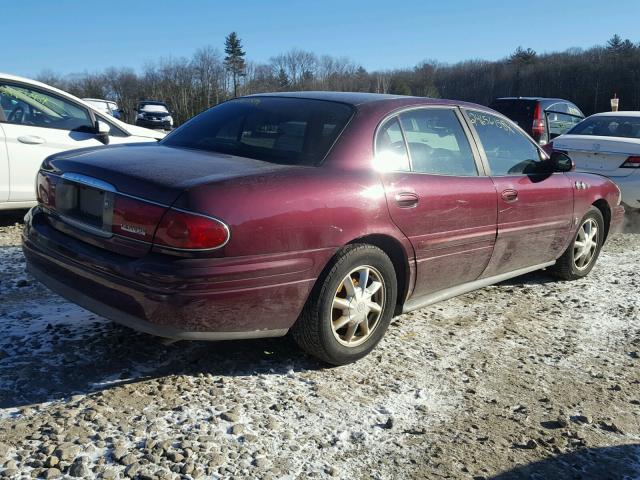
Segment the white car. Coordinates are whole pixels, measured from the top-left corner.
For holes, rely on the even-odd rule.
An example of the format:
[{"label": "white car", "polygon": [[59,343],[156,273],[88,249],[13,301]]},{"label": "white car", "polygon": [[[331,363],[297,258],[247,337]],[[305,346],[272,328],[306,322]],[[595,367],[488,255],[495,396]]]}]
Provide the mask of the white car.
[{"label": "white car", "polygon": [[553,140],[553,150],[566,152],[574,161],[578,171],[600,174],[609,178],[617,184],[622,194],[622,202],[631,209],[640,209],[640,111],[635,111],[601,113],[590,116],[575,126],[567,133]]},{"label": "white car", "polygon": [[91,98],[83,98],[84,101],[99,111],[107,114],[116,118],[120,119],[120,109],[116,102],[108,100],[99,99]]},{"label": "white car", "polygon": [[99,111],[84,101],[60,90],[39,82],[7,74],[0,73],[0,210],[27,208],[36,204],[35,179],[42,161],[51,154],[66,150],[110,144],[141,142],[155,142],[164,137],[164,133],[124,123]]}]

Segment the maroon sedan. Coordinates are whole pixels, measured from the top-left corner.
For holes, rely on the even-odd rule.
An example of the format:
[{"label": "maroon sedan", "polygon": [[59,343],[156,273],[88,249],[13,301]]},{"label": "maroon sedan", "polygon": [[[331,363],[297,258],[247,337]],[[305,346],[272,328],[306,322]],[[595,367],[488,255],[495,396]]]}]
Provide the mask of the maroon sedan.
[{"label": "maroon sedan", "polygon": [[30,211],[23,235],[23,246],[30,272],[57,293],[100,315],[141,331],[172,338],[213,340],[280,336],[290,332],[304,350],[331,364],[342,364],[362,358],[381,340],[394,314],[406,312],[544,267],[565,279],[581,278],[590,272],[608,235],[618,229],[624,212],[618,188],[604,177],[572,172],[571,160],[560,153],[549,158],[522,130],[502,115],[477,105],[442,100],[369,94],[305,92],[244,97],[221,104],[193,118],[156,145],[113,146],[62,153],[47,158],[36,180],[39,205]]}]

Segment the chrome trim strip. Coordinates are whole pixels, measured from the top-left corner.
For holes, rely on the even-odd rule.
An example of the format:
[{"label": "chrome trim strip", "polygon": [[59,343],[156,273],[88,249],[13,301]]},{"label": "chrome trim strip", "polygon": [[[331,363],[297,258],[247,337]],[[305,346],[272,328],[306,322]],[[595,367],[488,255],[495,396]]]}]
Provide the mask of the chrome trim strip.
[{"label": "chrome trim strip", "polygon": [[68,173],[63,173],[60,177],[64,180],[82,184],[88,186],[102,190],[114,193],[117,191],[114,186],[102,180],[91,177],[81,174],[70,172],[66,172]]},{"label": "chrome trim strip", "polygon": [[554,265],[556,260],[529,267],[522,268],[514,271],[480,279],[460,285],[441,290],[415,299],[411,299],[404,304],[402,313],[407,313],[433,304],[442,301],[497,283],[531,272]]}]

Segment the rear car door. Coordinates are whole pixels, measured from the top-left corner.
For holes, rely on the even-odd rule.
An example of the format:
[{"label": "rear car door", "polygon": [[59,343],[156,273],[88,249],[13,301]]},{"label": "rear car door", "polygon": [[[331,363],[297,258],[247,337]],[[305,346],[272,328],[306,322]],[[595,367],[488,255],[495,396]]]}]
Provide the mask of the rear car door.
[{"label": "rear car door", "polygon": [[414,298],[477,279],[484,270],[491,257],[496,235],[496,191],[491,179],[482,175],[483,171],[476,152],[469,141],[468,132],[457,107],[431,107],[408,110],[392,116],[382,123],[377,132],[375,164],[379,170],[386,170],[381,174],[392,219],[413,245],[416,257],[416,280],[413,294]]},{"label": "rear car door", "polygon": [[65,150],[102,145],[96,137],[93,117],[87,108],[48,91],[25,84],[0,81],[0,99],[6,119],[1,123],[4,131],[9,163],[9,176],[10,190],[9,201],[22,202],[35,200],[34,184],[37,172],[43,160],[49,155]]},{"label": "rear car door", "polygon": [[488,277],[552,261],[559,257],[565,247],[571,226],[573,211],[573,185],[565,173],[549,173],[546,156],[531,139],[508,119],[479,110],[465,109],[466,116],[477,140],[483,160],[497,191],[498,217],[497,237],[491,260],[481,277]]}]

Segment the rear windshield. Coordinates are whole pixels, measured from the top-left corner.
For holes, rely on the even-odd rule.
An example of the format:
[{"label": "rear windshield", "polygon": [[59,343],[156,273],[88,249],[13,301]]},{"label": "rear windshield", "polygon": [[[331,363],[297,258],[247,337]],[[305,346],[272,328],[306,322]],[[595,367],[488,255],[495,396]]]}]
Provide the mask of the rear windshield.
[{"label": "rear windshield", "polygon": [[493,102],[490,107],[506,116],[517,123],[522,128],[526,131],[530,131],[531,129],[534,113],[537,102],[536,100],[506,99],[500,101],[500,99]]},{"label": "rear windshield", "polygon": [[568,132],[568,134],[579,135],[608,136],[632,138],[640,139],[640,117],[619,116],[613,115],[608,115],[604,116],[595,116],[585,119]]},{"label": "rear windshield", "polygon": [[353,114],[353,108],[344,104],[330,101],[275,97],[249,97],[229,101],[210,109],[195,117],[166,138],[160,143],[169,146],[193,148],[252,158],[269,162],[290,165],[316,165],[321,162]]}]

